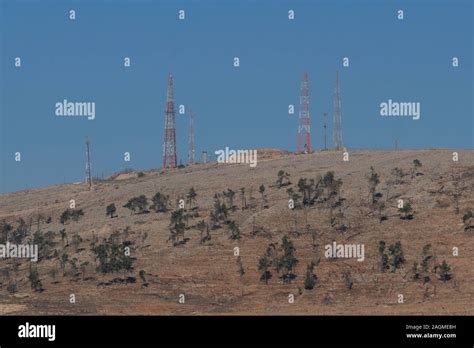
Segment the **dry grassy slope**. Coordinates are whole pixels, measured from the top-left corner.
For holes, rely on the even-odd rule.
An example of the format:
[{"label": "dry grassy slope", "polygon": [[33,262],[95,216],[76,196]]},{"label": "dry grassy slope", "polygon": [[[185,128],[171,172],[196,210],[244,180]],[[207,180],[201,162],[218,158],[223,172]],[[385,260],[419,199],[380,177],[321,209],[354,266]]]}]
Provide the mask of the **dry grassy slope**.
[{"label": "dry grassy slope", "polygon": [[[60,231],[59,216],[68,206],[69,199],[75,199],[77,207],[84,210],[85,216],[77,223],[69,223],[66,227],[69,236],[77,231],[82,235],[85,250],[75,254],[72,247],[68,247],[70,255],[82,261],[93,261],[89,246],[93,230],[102,238],[108,237],[112,231],[131,226],[130,238],[137,243],[135,277],[140,269],[146,270],[149,288],[141,288],[139,280],[136,284],[97,287],[98,283],[121,275],[99,275],[90,268],[85,280],[58,276],[55,282],[47,272],[58,265],[57,261],[41,261],[38,266],[45,290],[42,294],[32,292],[27,277],[27,262],[23,263],[19,271],[18,293],[12,296],[7,292],[5,279],[0,279],[0,314],[27,314],[228,314],[474,314],[473,234],[462,231],[461,215],[454,214],[452,202],[445,195],[429,193],[444,185],[444,191],[452,188],[451,174],[461,175],[463,184],[467,187],[461,200],[461,211],[474,207],[474,151],[460,151],[460,161],[454,164],[450,150],[426,150],[422,151],[359,151],[351,153],[349,162],[343,162],[341,153],[331,151],[299,156],[289,155],[261,160],[255,169],[245,165],[199,165],[166,173],[148,172],[144,177],[96,184],[96,191],[87,191],[83,185],[64,185],[0,195],[0,218],[12,222],[21,217],[34,217],[39,213],[53,218],[53,223],[41,226],[42,230]],[[282,284],[276,276],[266,285],[259,281],[257,262],[270,242],[276,242],[294,229],[294,213],[300,220],[299,228],[304,227],[304,212],[288,210],[286,190],[267,186],[273,184],[279,169],[288,170],[295,185],[299,177],[314,177],[331,169],[343,182],[343,195],[351,228],[344,235],[329,228],[327,211],[322,208],[310,208],[307,222],[321,230],[317,250],[312,249],[310,236],[289,234],[294,242],[299,263],[296,269],[297,278],[292,284]],[[199,245],[199,231],[187,230],[188,243],[180,248],[167,244],[169,215],[155,214],[131,215],[123,206],[130,197],[144,194],[150,199],[158,190],[174,197],[185,194],[192,185],[197,190],[201,217],[206,217],[212,205],[214,193],[230,188],[237,192],[241,187],[254,188],[254,195],[260,203],[259,184],[266,184],[269,203],[269,209],[238,210],[231,215],[241,227],[242,239],[237,242],[229,241],[226,229],[211,231],[212,239],[208,245]],[[393,167],[400,167],[407,171],[416,157],[421,161],[423,175],[402,185],[390,185],[390,196],[398,195],[403,199],[410,199],[415,210],[415,220],[404,221],[395,216],[381,224],[373,217],[367,215],[367,208],[360,208],[361,201],[366,202],[368,191],[366,176],[371,165],[381,175],[378,191],[384,193]],[[444,284],[436,279],[426,285],[412,281],[407,273],[414,261],[420,262],[422,247],[431,242],[438,261],[445,259],[453,266],[454,279]],[[382,239],[389,244],[400,240],[407,260],[405,268],[401,273],[384,274],[379,271],[378,243]],[[324,245],[334,241],[341,243],[365,243],[365,261],[347,260],[332,261],[324,258]],[[320,282],[314,290],[302,292],[306,263],[322,258],[316,272]],[[250,235],[254,216],[256,223],[272,233],[272,239]],[[239,246],[246,273],[240,280],[233,251],[234,246]],[[355,283],[351,291],[346,288],[341,276],[343,271],[351,271]],[[105,214],[105,206],[113,202],[117,205],[119,218],[109,219]],[[186,294],[186,304],[179,304],[177,300],[180,293]],[[460,247],[460,256],[454,257],[451,251],[454,246]],[[68,303],[71,292],[77,296],[77,304]],[[397,304],[397,294],[404,294],[405,304]],[[11,260],[2,260],[1,267],[11,267]],[[288,304],[289,293],[295,294],[295,303]],[[389,215],[397,215],[396,208],[388,208]],[[142,248],[141,239],[145,231],[148,235]],[[324,297],[332,297],[332,304],[324,303]],[[436,200],[449,204],[441,208]],[[236,194],[235,203],[240,207],[240,200]]]}]

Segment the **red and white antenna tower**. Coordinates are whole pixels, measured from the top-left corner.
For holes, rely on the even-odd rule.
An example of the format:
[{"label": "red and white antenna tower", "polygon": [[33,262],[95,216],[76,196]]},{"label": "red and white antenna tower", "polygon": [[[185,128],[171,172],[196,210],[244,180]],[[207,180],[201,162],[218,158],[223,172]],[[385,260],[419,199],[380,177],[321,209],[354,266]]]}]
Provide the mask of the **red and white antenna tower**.
[{"label": "red and white antenna tower", "polygon": [[168,79],[167,96],[165,119],[164,139],[163,148],[163,168],[173,168],[177,166],[176,136],[175,113],[174,107],[173,92],[173,78],[171,74],[170,74]]},{"label": "red and white antenna tower", "polygon": [[306,71],[301,82],[300,99],[299,121],[298,130],[298,136],[297,153],[312,153],[311,146],[310,125],[309,102],[309,79],[308,74]]},{"label": "red and white antenna tower", "polygon": [[195,152],[194,135],[193,114],[191,109],[190,108],[189,115],[189,129],[188,150],[188,164],[194,164],[195,162]]}]

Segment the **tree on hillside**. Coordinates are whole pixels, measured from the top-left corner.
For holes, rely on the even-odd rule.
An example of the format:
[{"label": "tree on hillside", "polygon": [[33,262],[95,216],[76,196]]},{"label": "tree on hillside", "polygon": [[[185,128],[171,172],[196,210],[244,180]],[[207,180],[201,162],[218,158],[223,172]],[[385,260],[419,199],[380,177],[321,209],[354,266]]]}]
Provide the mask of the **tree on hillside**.
[{"label": "tree on hillside", "polygon": [[0,225],[0,244],[6,244],[6,243],[9,239],[9,233],[13,230],[13,226],[5,221],[6,220],[3,220]]},{"label": "tree on hillside", "polygon": [[39,274],[36,268],[34,270],[32,267],[30,262],[29,274],[28,279],[30,280],[31,288],[36,292],[41,292],[44,290],[40,279]]},{"label": "tree on hillside", "polygon": [[410,214],[413,210],[410,202],[405,202],[401,208],[399,208],[399,212],[403,214],[400,218],[405,220],[408,219],[408,220],[413,218],[413,216],[414,215]]},{"label": "tree on hillside", "polygon": [[106,239],[92,250],[95,255],[95,259],[99,261],[97,269],[98,272],[104,273],[125,272],[133,270],[133,263],[134,259],[127,253],[125,252],[126,248],[131,248],[132,244],[130,241],[121,241],[119,232],[115,231]]},{"label": "tree on hillside", "polygon": [[64,247],[67,247],[69,244],[68,237],[67,239],[66,229],[62,229],[58,232],[60,233],[61,240],[63,244]]},{"label": "tree on hillside", "polygon": [[61,214],[60,219],[60,223],[64,225],[67,221],[71,220],[77,222],[80,218],[80,217],[84,215],[84,213],[82,209],[67,209]]},{"label": "tree on hillside", "polygon": [[278,187],[279,188],[290,185],[291,183],[289,179],[290,174],[282,170],[279,170],[277,174],[277,178],[276,183]]},{"label": "tree on hillside", "polygon": [[116,207],[114,203],[110,203],[106,208],[106,215],[111,217],[112,218],[116,217]]},{"label": "tree on hillside", "polygon": [[293,204],[294,208],[300,208],[300,205],[299,200],[301,197],[298,193],[294,192],[293,188],[288,188],[287,191],[286,191],[289,197],[289,200],[293,200]]},{"label": "tree on hillside", "polygon": [[391,255],[391,260],[392,272],[394,272],[398,269],[405,263],[405,259],[401,243],[402,242],[398,241],[394,244],[389,246],[389,251]]},{"label": "tree on hillside", "polygon": [[65,252],[63,252],[59,259],[60,266],[63,273],[63,276],[65,276],[65,269],[67,264],[69,260],[69,255]]},{"label": "tree on hillside", "polygon": [[241,256],[238,256],[236,260],[236,261],[238,268],[238,272],[241,279],[245,273],[245,271],[242,260]]},{"label": "tree on hillside", "polygon": [[[334,172],[328,171],[322,179],[322,185],[326,190],[327,201],[330,208],[335,208],[341,203],[340,192],[341,188],[343,184],[342,179],[335,179]],[[318,188],[320,180],[316,185],[313,191],[317,194],[312,199],[313,203],[319,196],[322,190]]]},{"label": "tree on hillside", "polygon": [[271,277],[271,273],[269,270],[272,264],[268,257],[266,256],[261,256],[259,260],[258,265],[258,269],[260,273],[260,280],[265,282],[265,284],[268,284],[268,281]]},{"label": "tree on hillside", "polygon": [[142,283],[146,283],[145,272],[143,269],[139,271],[139,276],[142,281]]},{"label": "tree on hillside", "polygon": [[167,212],[168,210],[169,203],[170,199],[169,200],[169,195],[166,195],[159,192],[158,192],[153,196],[152,201],[152,205],[149,207],[156,212]]},{"label": "tree on hillside", "polygon": [[313,273],[315,265],[316,265],[314,261],[311,261],[307,266],[304,283],[304,288],[307,290],[312,290],[316,284],[317,278],[317,276]]},{"label": "tree on hillside", "polygon": [[311,240],[312,242],[311,244],[313,249],[316,249],[316,240],[318,236],[318,230],[315,228],[311,228],[311,225],[307,224],[306,227],[306,233],[311,236]]},{"label": "tree on hillside", "polygon": [[422,167],[422,163],[417,159],[416,158],[413,162],[413,168],[411,170],[411,178],[413,179],[415,176],[419,175],[418,170]]},{"label": "tree on hillside", "polygon": [[464,226],[464,230],[467,231],[474,229],[474,215],[472,211],[473,210],[469,210],[463,215],[462,219]]},{"label": "tree on hillside", "polygon": [[193,187],[191,187],[187,195],[186,196],[187,203],[189,204],[189,209],[192,210],[196,201],[197,194]]},{"label": "tree on hillside", "polygon": [[403,177],[406,175],[401,168],[396,167],[392,169],[391,173],[395,178],[394,183],[397,184],[402,184],[403,182]]},{"label": "tree on hillside", "polygon": [[282,239],[282,247],[281,247],[283,254],[279,261],[279,268],[284,270],[284,274],[281,277],[284,283],[288,283],[296,277],[292,272],[293,268],[297,265],[298,261],[294,254],[296,250],[294,246],[292,241],[285,235]]},{"label": "tree on hillside", "polygon": [[369,189],[369,204],[371,205],[376,202],[375,198],[375,194],[377,185],[380,183],[379,175],[375,171],[373,167],[371,166],[370,168],[371,172],[369,175],[368,179]]},{"label": "tree on hillside", "polygon": [[233,201],[235,194],[235,192],[231,189],[228,188],[227,191],[223,191],[223,195],[227,200],[228,205],[229,209],[233,210],[234,211],[235,209],[235,205],[234,207]]},{"label": "tree on hillside", "polygon": [[262,203],[262,210],[265,206],[266,202],[265,190],[265,186],[262,184],[261,186],[260,184],[259,191],[260,195],[261,193]]},{"label": "tree on hillside", "polygon": [[381,257],[381,271],[383,272],[387,271],[390,267],[389,264],[389,260],[388,256],[385,252],[386,244],[384,241],[380,241],[379,244],[379,249],[378,249],[380,257]]},{"label": "tree on hillside", "polygon": [[431,244],[427,244],[423,247],[422,254],[422,260],[419,268],[417,262],[414,263],[412,269],[413,275],[413,279],[416,280],[422,279],[425,284],[431,280],[429,275],[430,269],[430,264],[433,260],[433,256],[431,253]]},{"label": "tree on hillside", "polygon": [[444,282],[448,281],[448,280],[452,279],[453,275],[451,271],[451,267],[444,259],[442,263],[442,264],[437,267],[439,275],[440,280],[441,280]]},{"label": "tree on hillside", "polygon": [[453,188],[450,193],[449,193],[453,201],[454,205],[454,210],[455,214],[459,214],[460,209],[459,208],[459,202],[464,193],[467,188],[461,181],[461,178],[458,176],[452,176],[453,184],[452,182]]},{"label": "tree on hillside", "polygon": [[237,240],[240,239],[240,230],[238,226],[235,221],[231,221],[229,224],[229,230],[231,234],[229,238],[233,240]]},{"label": "tree on hillside", "polygon": [[[206,242],[207,241],[211,240],[211,237],[209,233],[209,227],[207,223],[206,224],[204,220],[202,220],[198,222],[196,226],[197,228],[200,232],[200,244],[202,244]],[[206,231],[206,235],[204,235],[204,231]]]},{"label": "tree on hillside", "polygon": [[212,228],[216,228],[220,227],[219,223],[221,222],[226,224],[228,219],[229,211],[225,203],[221,202],[221,198],[220,194],[215,194],[214,197],[214,203],[213,210],[211,213],[211,220],[213,224]]},{"label": "tree on hillside", "polygon": [[80,244],[83,240],[81,236],[76,232],[73,236],[71,242],[73,246],[75,251],[77,252],[78,249]]},{"label": "tree on hillside", "polygon": [[240,196],[242,204],[242,208],[241,208],[242,210],[247,209],[247,202],[245,194],[245,187],[242,187],[240,190]]},{"label": "tree on hillside", "polygon": [[348,290],[351,290],[353,286],[353,281],[352,276],[350,271],[345,271],[342,273],[342,277],[346,286]]},{"label": "tree on hillside", "polygon": [[309,204],[309,200],[307,190],[308,187],[306,178],[300,178],[297,184],[298,189],[301,194],[302,194],[303,200],[303,205],[305,205]]},{"label": "tree on hillside", "polygon": [[[334,182],[334,172],[327,172],[324,178],[319,175],[314,179],[300,178],[297,184],[298,190],[301,193],[303,206],[310,206],[314,204],[320,197],[326,188],[327,190],[329,198],[333,191],[337,191],[337,195],[338,193],[343,181]],[[293,196],[293,191],[286,191]],[[291,199],[295,201],[295,197]]]},{"label": "tree on hillside", "polygon": [[131,210],[131,214],[135,214],[138,210],[138,214],[146,213],[147,212],[148,203],[147,199],[145,195],[139,195],[141,196],[134,197],[129,200],[123,207],[127,208]]},{"label": "tree on hillside", "polygon": [[88,267],[90,263],[89,261],[85,261],[80,264],[80,268],[82,276],[82,279],[85,280],[86,276],[87,267]]},{"label": "tree on hillside", "polygon": [[170,232],[170,236],[168,241],[172,240],[173,246],[181,245],[179,244],[184,244],[185,223],[183,222],[184,218],[184,209],[179,209],[174,211],[173,211],[171,215],[169,228]]}]

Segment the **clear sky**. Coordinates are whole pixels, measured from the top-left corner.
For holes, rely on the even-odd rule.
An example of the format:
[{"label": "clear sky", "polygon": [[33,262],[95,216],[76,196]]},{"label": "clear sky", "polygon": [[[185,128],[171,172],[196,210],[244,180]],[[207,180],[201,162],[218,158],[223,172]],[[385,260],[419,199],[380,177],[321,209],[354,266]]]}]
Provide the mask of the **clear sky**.
[{"label": "clear sky", "polygon": [[[332,99],[337,69],[341,80],[343,143],[349,148],[393,148],[396,137],[401,148],[473,148],[473,0],[323,1],[210,1],[90,1],[38,1],[0,0],[0,122],[1,149],[0,191],[4,192],[84,180],[84,140],[87,135],[92,139],[93,176],[107,175],[125,168],[148,169],[161,167],[167,75],[171,72],[175,80],[175,102],[194,109],[197,159],[203,150],[214,151],[228,146],[234,149],[277,148],[295,151],[300,80],[305,71],[309,72],[312,143],[319,150],[322,146],[322,113],[328,111],[330,147],[332,143]],[[55,117],[55,104],[63,100],[96,102],[96,119]],[[421,103],[421,118],[380,117],[380,103],[388,100]],[[187,163],[187,116],[177,114],[177,144],[180,160]],[[131,57],[131,68],[123,67],[123,57]],[[288,115],[288,104],[296,104],[296,114]],[[342,67],[343,56],[351,59],[349,68]],[[404,9],[404,20],[397,20],[397,9]],[[240,68],[233,67],[233,57],[240,57]],[[452,57],[459,57],[459,67],[452,68]],[[131,152],[131,162],[123,161],[124,152]],[[70,9],[76,10],[76,20],[69,20]],[[185,10],[185,20],[178,20],[179,9]],[[295,20],[288,20],[289,9],[295,10]],[[21,57],[21,68],[15,68],[15,57]],[[15,162],[14,153],[21,152],[21,162]]]}]

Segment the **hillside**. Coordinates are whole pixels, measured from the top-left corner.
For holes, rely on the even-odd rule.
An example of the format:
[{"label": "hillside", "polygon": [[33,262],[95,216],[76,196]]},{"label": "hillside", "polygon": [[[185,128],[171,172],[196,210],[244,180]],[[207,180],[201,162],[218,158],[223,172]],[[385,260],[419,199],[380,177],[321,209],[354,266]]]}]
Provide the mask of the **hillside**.
[{"label": "hillside", "polygon": [[[32,264],[42,284],[34,291],[29,280],[30,261],[22,259],[0,259],[0,314],[266,314],[306,314],[310,315],[347,314],[474,314],[474,271],[472,265],[474,231],[472,218],[463,222],[463,215],[474,208],[474,151],[459,151],[459,162],[453,162],[451,150],[351,151],[348,162],[342,161],[342,153],[331,151],[302,155],[272,153],[259,161],[255,168],[242,164],[200,164],[168,171],[150,171],[140,175],[121,176],[95,183],[93,192],[83,184],[69,184],[0,195],[0,221],[13,227],[11,231],[2,235],[4,243],[18,227],[20,218],[24,219],[26,234],[23,241],[48,235],[50,245],[40,261]],[[296,277],[286,284],[280,277],[285,271],[269,267],[272,276],[266,285],[258,269],[259,259],[273,242],[279,253],[285,234],[294,245],[297,262],[291,271]],[[100,245],[116,231],[117,242],[130,247],[134,269],[103,273],[96,270],[99,264],[90,244]],[[335,179],[342,179],[342,185],[330,199],[330,189],[325,185],[317,200],[306,206],[289,209],[289,187],[297,194],[299,178],[315,179],[323,175],[333,170]],[[235,210],[229,212],[228,221],[209,231],[211,239],[201,243],[197,224],[201,220],[207,222],[214,205],[214,194],[233,189]],[[195,188],[197,209],[185,204],[186,212],[200,215],[188,219],[184,234],[185,242],[174,247],[170,239],[170,218],[180,196],[185,199],[191,187]],[[166,212],[133,213],[123,206],[133,197],[145,195],[149,203],[157,192],[170,196],[170,209]],[[365,257],[360,263],[355,258],[333,259],[325,258],[325,246],[334,243],[364,245]],[[382,272],[379,241],[385,241],[387,248],[400,240],[404,260],[396,268]],[[413,262],[421,265],[423,248],[429,243],[427,270],[419,280],[414,279]],[[73,221],[60,222],[61,214],[70,207],[71,198],[84,215]],[[305,289],[306,267],[312,260],[315,264],[316,285],[313,289]],[[412,204],[408,219],[401,219],[397,205],[399,199]],[[439,266],[444,260],[451,266],[452,279],[440,280]],[[380,179],[374,190],[375,204],[369,191],[370,166]],[[276,182],[280,169],[288,173],[291,184],[279,188]],[[234,221],[240,230],[240,240],[230,240],[229,221]],[[106,216],[106,206],[115,203],[117,217]],[[238,247],[244,275],[239,274],[239,262],[233,252]],[[242,210],[241,188],[245,188],[245,203],[251,207]],[[63,271],[60,259],[65,252],[69,256]],[[423,165],[411,174],[414,159]],[[401,168],[405,175],[394,175],[394,167]],[[263,203],[259,188],[262,183],[265,187]],[[459,248],[459,256],[453,256],[453,247]],[[185,303],[179,303],[180,293],[185,295]],[[70,294],[75,294],[76,303],[70,303]],[[289,303],[289,294],[294,294],[294,303]],[[404,303],[398,303],[400,293]]]}]

